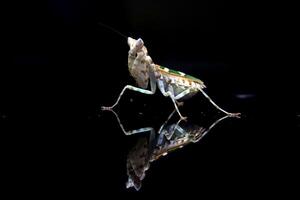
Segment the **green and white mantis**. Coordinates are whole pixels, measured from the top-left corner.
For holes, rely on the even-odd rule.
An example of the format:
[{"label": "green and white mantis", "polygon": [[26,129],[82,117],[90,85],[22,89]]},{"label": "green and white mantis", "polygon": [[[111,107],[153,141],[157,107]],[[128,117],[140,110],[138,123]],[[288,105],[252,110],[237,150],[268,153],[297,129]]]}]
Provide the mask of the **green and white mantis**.
[{"label": "green and white mantis", "polygon": [[[149,95],[153,95],[156,91],[157,86],[163,95],[170,98],[174,104],[175,108],[181,119],[187,119],[180,112],[177,105],[181,105],[181,101],[191,97],[200,91],[210,102],[212,105],[222,112],[229,116],[239,116],[241,113],[230,113],[219,107],[203,90],[206,86],[204,84],[201,80],[181,72],[169,69],[161,66],[154,63],[149,55],[147,50],[142,39],[136,40],[128,36],[127,41],[130,48],[128,55],[128,65],[129,71],[132,77],[136,80],[138,87],[127,85],[124,87],[115,103],[109,107],[102,107],[102,110],[110,110],[114,108],[119,102],[122,96],[127,89],[139,92],[145,94]],[[150,89],[151,90],[147,89],[150,81]]]}]

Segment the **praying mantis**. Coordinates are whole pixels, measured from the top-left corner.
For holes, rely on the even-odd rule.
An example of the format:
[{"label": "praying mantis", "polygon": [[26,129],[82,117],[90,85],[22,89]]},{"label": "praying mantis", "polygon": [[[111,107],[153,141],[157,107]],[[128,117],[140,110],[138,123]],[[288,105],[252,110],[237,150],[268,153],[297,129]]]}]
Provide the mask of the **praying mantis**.
[{"label": "praying mantis", "polygon": [[[130,48],[128,55],[128,68],[131,75],[135,80],[138,86],[126,85],[121,92],[115,103],[111,106],[108,107],[102,106],[102,110],[112,110],[119,102],[122,96],[126,90],[132,90],[141,93],[149,95],[155,94],[157,86],[165,98],[166,97],[169,97],[172,101],[177,112],[181,119],[186,119],[187,117],[183,116],[179,110],[178,106],[182,105],[184,103],[182,101],[191,97],[200,92],[204,95],[215,108],[229,116],[240,116],[240,113],[231,113],[226,111],[220,107],[202,90],[206,87],[203,82],[199,79],[181,72],[177,71],[155,64],[150,57],[142,39],[140,38],[136,40],[128,36],[127,41]],[[148,88],[150,83],[150,90],[146,88]]]}]

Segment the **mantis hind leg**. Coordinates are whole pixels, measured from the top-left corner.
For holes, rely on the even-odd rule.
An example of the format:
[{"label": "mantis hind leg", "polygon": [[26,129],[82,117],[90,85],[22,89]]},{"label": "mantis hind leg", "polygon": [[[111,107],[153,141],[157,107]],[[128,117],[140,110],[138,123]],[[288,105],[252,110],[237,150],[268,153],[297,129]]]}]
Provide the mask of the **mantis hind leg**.
[{"label": "mantis hind leg", "polygon": [[218,106],[202,89],[200,89],[201,93],[209,100],[212,105],[222,112],[229,116],[234,116],[236,117],[240,116],[240,113],[231,113],[226,111]]},{"label": "mantis hind leg", "polygon": [[[201,89],[200,90],[205,97],[212,103],[210,104],[213,104],[216,108],[224,113],[229,116],[236,116],[234,117],[240,116],[240,113],[230,113],[219,107],[205,92]],[[175,100],[176,100],[180,99],[187,95],[191,92],[191,91],[190,87],[189,89],[185,90],[173,98],[175,98]]]}]

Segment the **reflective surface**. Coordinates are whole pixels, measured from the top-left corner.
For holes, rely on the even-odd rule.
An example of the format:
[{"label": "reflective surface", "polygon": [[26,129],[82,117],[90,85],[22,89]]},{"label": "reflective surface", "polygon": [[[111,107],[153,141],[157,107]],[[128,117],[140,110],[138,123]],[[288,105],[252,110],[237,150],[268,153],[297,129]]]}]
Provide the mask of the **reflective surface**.
[{"label": "reflective surface", "polygon": [[[200,94],[195,100],[187,101],[181,109],[188,115],[188,122],[180,121],[176,113],[168,120],[172,107],[169,101],[158,95],[152,98],[147,96],[137,95],[133,92],[126,95],[122,103],[116,110],[118,117],[112,112],[101,112],[100,109],[90,114],[89,122],[93,125],[91,129],[94,134],[108,132],[103,138],[113,138],[115,148],[110,153],[121,160],[117,161],[109,156],[105,160],[113,160],[117,165],[114,178],[119,181],[112,183],[114,190],[130,192],[150,192],[154,189],[158,192],[164,192],[180,186],[181,193],[201,188],[207,192],[216,189],[222,191],[233,187],[245,192],[252,190],[260,191],[264,184],[270,184],[280,177],[285,177],[287,173],[274,175],[272,169],[279,167],[278,163],[284,160],[287,164],[290,155],[282,152],[289,152],[291,156],[295,146],[286,147],[288,138],[294,136],[300,128],[296,129],[295,122],[296,116],[286,115],[285,120],[277,113],[270,110],[265,106],[261,106],[255,95],[248,95],[244,98],[234,98],[229,107],[233,110],[240,111],[242,115],[241,119],[233,118],[224,118],[222,114],[217,112],[204,101]],[[193,141],[198,141],[194,144],[176,146],[177,142],[185,144],[193,143]],[[193,140],[193,135],[198,136],[198,140]],[[202,137],[206,130],[210,133]],[[252,181],[256,181],[256,186],[252,185]],[[219,97],[220,102],[225,100]],[[172,151],[174,146],[176,151]]]},{"label": "reflective surface", "polygon": [[[116,112],[112,111],[105,111],[115,116],[114,122],[110,123],[120,127],[119,133],[122,133],[128,137],[133,137],[127,140],[134,140],[134,143],[125,150],[128,152],[126,159],[126,173],[128,177],[126,182],[120,190],[124,190],[125,186],[129,189],[133,188],[138,191],[141,189],[144,180],[149,172],[151,165],[155,165],[154,160],[156,164],[159,159],[163,158],[167,160],[165,157],[171,153],[176,156],[177,151],[182,150],[187,144],[199,142],[203,137],[222,121],[228,119],[238,119],[237,117],[221,116],[214,120],[215,117],[202,115],[201,122],[203,123],[196,125],[188,121],[181,120],[176,114],[175,109],[160,126],[156,129],[153,127],[143,127],[131,130],[126,130],[126,124],[123,124]],[[179,166],[183,164],[178,161],[180,163],[173,163]],[[145,192],[152,187],[143,189]],[[195,153],[191,153],[190,156],[197,154]],[[190,181],[194,181],[192,176]],[[159,164],[155,167],[159,168]]]}]

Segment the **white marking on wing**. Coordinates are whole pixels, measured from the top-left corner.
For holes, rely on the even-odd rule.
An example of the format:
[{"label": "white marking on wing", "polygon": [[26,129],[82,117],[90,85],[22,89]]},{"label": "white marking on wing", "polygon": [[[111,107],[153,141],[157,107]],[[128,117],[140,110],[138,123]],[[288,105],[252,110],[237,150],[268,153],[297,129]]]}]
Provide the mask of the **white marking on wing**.
[{"label": "white marking on wing", "polygon": [[162,69],[166,72],[169,72],[169,69],[167,68]]}]

